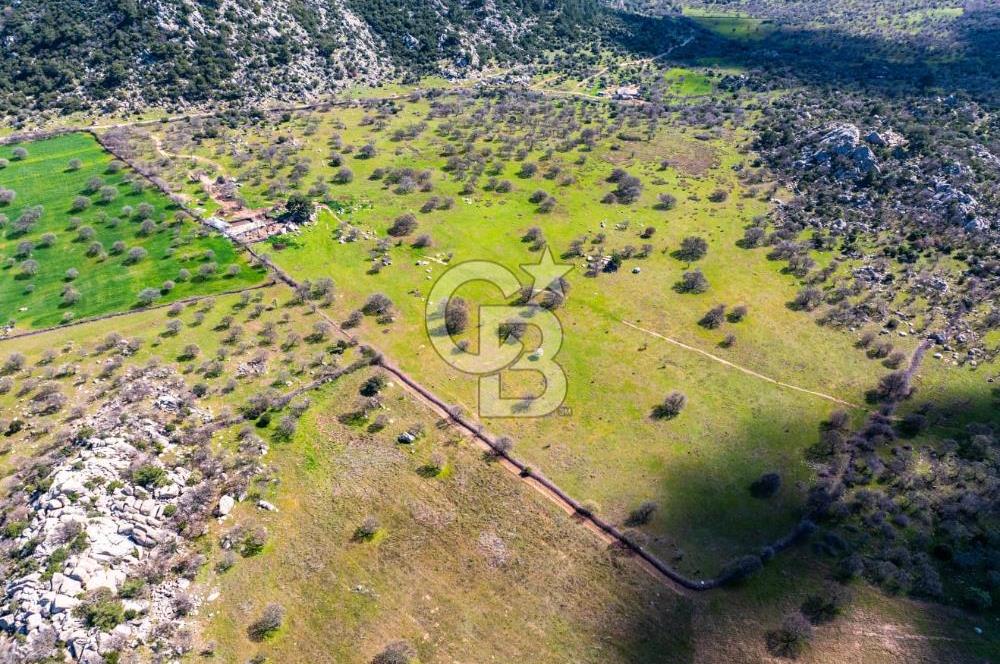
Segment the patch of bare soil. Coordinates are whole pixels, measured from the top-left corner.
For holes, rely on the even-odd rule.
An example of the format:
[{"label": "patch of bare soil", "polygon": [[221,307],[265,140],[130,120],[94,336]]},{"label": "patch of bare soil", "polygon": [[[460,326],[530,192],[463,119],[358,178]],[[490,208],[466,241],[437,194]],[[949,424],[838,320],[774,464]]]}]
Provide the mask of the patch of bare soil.
[{"label": "patch of bare soil", "polygon": [[718,164],[718,158],[716,151],[708,141],[702,141],[691,136],[670,132],[665,132],[652,141],[623,141],[619,143],[619,149],[605,154],[605,160],[617,166],[623,166],[642,161],[665,162],[684,176],[701,177]]}]

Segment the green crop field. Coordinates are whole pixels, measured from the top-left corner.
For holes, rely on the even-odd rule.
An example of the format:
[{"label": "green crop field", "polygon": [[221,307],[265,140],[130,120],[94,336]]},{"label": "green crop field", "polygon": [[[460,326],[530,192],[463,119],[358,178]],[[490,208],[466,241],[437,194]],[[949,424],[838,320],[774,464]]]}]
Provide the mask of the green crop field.
[{"label": "green crop field", "polygon": [[715,87],[710,79],[700,72],[686,68],[681,68],[675,67],[666,71],[664,75],[670,85],[670,89],[676,94],[684,96],[694,96],[710,94],[714,91]]},{"label": "green crop field", "polygon": [[[13,200],[0,206],[0,266],[0,321],[12,321],[17,328],[50,326],[75,318],[89,317],[137,306],[142,289],[155,288],[155,303],[191,296],[239,288],[261,281],[261,272],[250,268],[228,240],[204,230],[182,215],[167,197],[126,168],[120,166],[89,134],[75,133],[24,144],[0,146],[0,158],[8,164],[0,170],[0,189],[14,192]],[[28,154],[22,158],[15,157],[22,149]]]}]

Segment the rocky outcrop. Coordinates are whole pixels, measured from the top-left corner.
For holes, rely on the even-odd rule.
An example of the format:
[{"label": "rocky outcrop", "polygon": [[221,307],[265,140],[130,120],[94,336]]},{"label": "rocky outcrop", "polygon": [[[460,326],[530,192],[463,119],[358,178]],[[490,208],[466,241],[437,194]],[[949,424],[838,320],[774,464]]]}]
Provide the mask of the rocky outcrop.
[{"label": "rocky outcrop", "polygon": [[865,137],[866,142],[879,147],[895,148],[905,146],[907,142],[904,136],[891,129],[886,129],[881,131],[877,130],[871,130]]},{"label": "rocky outcrop", "polygon": [[973,233],[985,231],[990,227],[990,223],[979,215],[980,205],[977,199],[972,195],[944,180],[937,180],[934,184],[931,200],[937,211],[954,223]]},{"label": "rocky outcrop", "polygon": [[[0,627],[33,640],[41,630],[51,628],[59,640],[68,644],[75,659],[88,662],[87,653],[102,653],[102,632],[96,628],[89,628],[74,611],[86,593],[103,587],[115,594],[155,547],[176,544],[177,537],[166,516],[178,503],[190,474],[185,468],[166,469],[156,488],[139,486],[129,479],[129,467],[143,453],[122,437],[88,438],[84,448],[51,476],[51,486],[33,500],[34,517],[15,543],[21,550],[32,549],[29,558],[40,570],[10,580],[5,584],[4,614],[0,619]],[[127,641],[145,638],[157,617],[172,616],[172,593],[154,595],[156,606],[148,602],[141,607],[140,615],[116,627],[113,634]],[[157,440],[167,451],[171,447],[164,437],[150,427],[138,437]],[[63,557],[69,551],[64,562],[55,565],[51,562]]]},{"label": "rocky outcrop", "polygon": [[[168,437],[166,427],[155,419],[158,413],[173,419],[182,408],[195,418],[208,419],[208,414],[188,405],[182,381],[163,368],[132,374],[121,391],[82,423],[82,430],[100,432],[78,438],[69,454],[61,457],[26,506],[29,517],[9,549],[13,553],[0,607],[0,661],[38,661],[54,652],[55,641],[65,643],[68,654],[77,662],[103,662],[105,653],[134,647],[152,639],[164,623],[176,628],[175,604],[190,582],[169,572],[155,584],[147,585],[139,596],[115,599],[127,580],[141,577],[148,568],[185,552],[186,545],[178,533],[171,515],[203,501],[205,485],[193,481],[190,469],[162,464],[160,458],[181,457],[184,449]],[[81,605],[102,591],[111,602],[120,603],[125,620],[102,629],[88,623]],[[139,400],[150,404],[154,410],[147,415],[140,415]]]},{"label": "rocky outcrop", "polygon": [[[0,80],[18,83],[0,88],[0,115],[29,104],[41,108],[100,106],[106,111],[144,108],[150,104],[178,109],[212,106],[221,101],[315,100],[353,85],[377,85],[403,75],[434,72],[452,78],[464,77],[495,57],[509,57],[515,48],[526,56],[534,54],[533,39],[554,35],[553,24],[565,25],[562,3],[526,3],[509,0],[453,4],[412,0],[396,0],[391,6],[355,0],[272,0],[260,4],[225,0],[208,4],[183,0],[150,0],[111,10],[100,3],[76,2],[68,13],[60,2],[41,0],[34,3],[10,3],[0,24],[0,40],[8,56],[0,60]],[[80,40],[51,40],[41,36],[57,29],[91,36]],[[590,26],[590,20],[578,15],[572,22]],[[76,73],[71,80],[56,74],[71,69]]]},{"label": "rocky outcrop", "polygon": [[861,141],[861,133],[856,125],[848,123],[831,123],[808,137],[803,148],[803,156],[796,162],[796,166],[803,169],[820,167],[830,169],[837,179],[844,178],[859,179],[872,171],[880,172],[880,167],[872,150]]}]

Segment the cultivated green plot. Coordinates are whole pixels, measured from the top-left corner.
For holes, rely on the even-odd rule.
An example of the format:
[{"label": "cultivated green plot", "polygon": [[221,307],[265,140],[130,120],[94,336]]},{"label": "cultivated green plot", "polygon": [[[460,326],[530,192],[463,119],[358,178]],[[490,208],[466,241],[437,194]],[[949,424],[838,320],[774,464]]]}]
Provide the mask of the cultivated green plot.
[{"label": "cultivated green plot", "polygon": [[262,280],[261,272],[250,268],[228,240],[210,233],[183,216],[169,199],[112,157],[88,134],[78,133],[24,144],[0,147],[0,156],[7,164],[0,171],[0,193],[9,192],[0,204],[0,266],[0,320],[14,322],[17,327],[40,327],[121,310],[145,303],[159,303],[189,296],[240,288]]},{"label": "cultivated green plot", "polygon": [[665,78],[670,85],[670,90],[676,94],[684,96],[690,96],[707,95],[714,91],[715,87],[710,79],[703,73],[687,68],[676,67],[670,69],[664,74]]},{"label": "cultivated green plot", "polygon": [[704,10],[685,7],[684,14],[702,27],[724,37],[736,40],[747,41],[763,39],[774,31],[776,27],[770,20],[755,18],[737,13],[731,13],[713,10]]}]

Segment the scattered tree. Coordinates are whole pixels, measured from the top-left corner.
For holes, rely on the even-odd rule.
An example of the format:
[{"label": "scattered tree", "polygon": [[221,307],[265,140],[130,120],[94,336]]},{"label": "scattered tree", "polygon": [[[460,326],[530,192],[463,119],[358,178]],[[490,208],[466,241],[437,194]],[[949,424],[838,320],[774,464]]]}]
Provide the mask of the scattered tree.
[{"label": "scattered tree", "polygon": [[698,294],[703,293],[708,289],[709,285],[707,279],[699,269],[683,273],[681,281],[676,285],[676,289],[682,293],[687,293]]},{"label": "scattered tree", "polygon": [[653,415],[654,419],[672,419],[678,416],[685,407],[687,403],[687,397],[681,392],[677,391],[673,391],[667,395],[662,403],[653,408]]},{"label": "scattered tree", "polygon": [[804,652],[812,637],[812,625],[800,614],[796,613],[787,617],[780,628],[768,632],[765,637],[765,641],[768,651],[775,656],[791,659],[795,659]]},{"label": "scattered tree", "polygon": [[311,220],[315,207],[314,201],[306,195],[299,193],[294,193],[286,199],[285,208],[285,218],[294,223],[303,224]]},{"label": "scattered tree", "polygon": [[677,252],[677,257],[686,261],[698,261],[706,255],[708,248],[708,244],[705,239],[697,236],[689,236],[682,239],[681,247]]},{"label": "scattered tree", "polygon": [[391,313],[393,306],[392,300],[382,293],[376,293],[369,296],[366,300],[361,310],[363,314],[371,316],[386,316]]},{"label": "scattered tree", "polygon": [[469,321],[469,314],[468,305],[465,300],[459,297],[452,297],[448,302],[445,309],[445,327],[449,334],[456,335],[461,333],[467,328]]},{"label": "scattered tree", "polygon": [[699,321],[699,325],[708,329],[716,329],[722,325],[725,319],[725,305],[720,304],[709,310]]},{"label": "scattered tree", "polygon": [[266,606],[263,613],[258,619],[251,623],[247,630],[248,637],[254,641],[263,641],[279,629],[283,621],[284,615],[284,610],[282,606],[275,603],[271,603]]},{"label": "scattered tree", "polygon": [[410,234],[417,228],[418,224],[416,217],[411,213],[406,213],[396,218],[390,227],[387,232],[390,236],[397,237],[402,237]]}]

